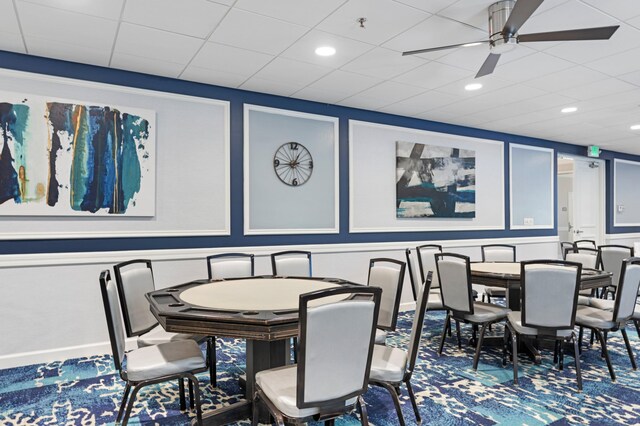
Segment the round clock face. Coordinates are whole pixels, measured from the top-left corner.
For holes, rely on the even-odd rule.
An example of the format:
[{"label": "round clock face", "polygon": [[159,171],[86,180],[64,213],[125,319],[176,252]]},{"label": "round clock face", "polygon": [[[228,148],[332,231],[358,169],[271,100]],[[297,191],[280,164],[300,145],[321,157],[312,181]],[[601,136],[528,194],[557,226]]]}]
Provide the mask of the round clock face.
[{"label": "round clock face", "polygon": [[311,176],[313,168],[313,159],[308,149],[301,144],[296,142],[287,142],[278,148],[274,156],[273,165],[275,171],[279,179],[284,183],[290,186],[300,186],[307,182]]}]

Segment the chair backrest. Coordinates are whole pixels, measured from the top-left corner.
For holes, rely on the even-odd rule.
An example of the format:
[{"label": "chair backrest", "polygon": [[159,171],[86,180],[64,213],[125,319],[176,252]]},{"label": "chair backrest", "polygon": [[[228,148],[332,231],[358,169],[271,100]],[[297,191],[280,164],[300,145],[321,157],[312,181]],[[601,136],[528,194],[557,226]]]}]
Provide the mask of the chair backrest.
[{"label": "chair backrest", "polygon": [[393,259],[383,258],[370,259],[368,278],[368,286],[380,287],[382,290],[380,305],[380,311],[378,317],[377,327],[384,330],[394,331],[396,327],[398,313],[406,265],[404,262]]},{"label": "chair backrest", "polygon": [[469,257],[462,255],[451,253],[440,253],[435,255],[436,264],[440,285],[440,289],[443,306],[454,313],[473,314],[474,310],[471,280],[470,262]]},{"label": "chair backrest", "polygon": [[585,239],[583,240],[578,240],[574,241],[574,247],[579,248],[588,248],[597,249],[597,245],[595,241],[593,240],[589,240]]},{"label": "chair backrest", "polygon": [[442,246],[433,244],[428,244],[415,247],[417,252],[419,269],[422,283],[426,282],[427,273],[432,270],[432,279],[431,288],[439,288],[439,281],[436,272],[435,253],[442,253]]},{"label": "chair backrest", "polygon": [[561,254],[563,259],[566,260],[566,256],[567,252],[573,251],[575,247],[575,246],[573,242],[562,241],[564,242],[560,242],[560,248]]},{"label": "chair backrest", "polygon": [[633,248],[631,247],[619,245],[603,245],[598,248],[599,256],[599,265],[602,270],[612,273],[612,285],[617,286],[620,280],[620,276],[623,260],[630,257],[633,257]]},{"label": "chair backrest", "polygon": [[274,275],[296,277],[311,277],[312,273],[311,252],[305,251],[299,251],[293,250],[291,251],[285,251],[271,254],[272,274]]},{"label": "chair backrest", "polygon": [[207,262],[208,276],[209,280],[215,280],[231,278],[237,278],[250,277],[254,276],[254,254],[236,253],[224,253],[206,257]]},{"label": "chair backrest", "polygon": [[423,324],[426,313],[433,273],[432,271],[428,271],[426,281],[419,286],[418,297],[417,296],[416,307],[409,342],[407,374],[411,374],[414,370],[421,342]]},{"label": "chair backrest", "polygon": [[[338,407],[344,407],[344,401],[364,393],[367,389],[375,336],[375,330],[381,294],[381,289],[376,287],[344,286],[304,294],[300,296],[299,308],[300,322],[299,326],[296,403],[298,408],[318,407],[323,415],[323,407],[329,410],[334,410]],[[329,302],[328,297],[348,295],[346,300]]]},{"label": "chair backrest", "polygon": [[564,260],[575,262],[582,264],[583,268],[597,269],[598,249],[588,248],[575,248],[565,254]]},{"label": "chair backrest", "polygon": [[626,258],[622,263],[620,278],[617,289],[614,307],[613,318],[615,322],[622,323],[626,322],[634,313],[636,306],[638,291],[640,287],[640,257]]},{"label": "chair backrest", "polygon": [[155,290],[151,261],[147,260],[137,259],[115,265],[114,270],[122,309],[124,316],[124,320],[127,337],[138,336],[145,333],[157,325],[157,320],[150,311],[149,304],[145,294]]},{"label": "chair backrest", "polygon": [[116,370],[121,371],[125,353],[125,336],[123,328],[123,320],[121,308],[118,299],[118,291],[116,285],[111,279],[109,270],[101,271],[99,279],[101,292],[107,323],[113,356],[113,358]]},{"label": "chair backrest", "polygon": [[524,326],[538,328],[542,334],[555,335],[557,330],[573,329],[575,320],[582,267],[580,263],[556,260],[535,260],[521,263],[521,272],[522,322]]},{"label": "chair backrest", "polygon": [[492,244],[488,245],[481,245],[482,259],[483,262],[516,262],[516,247],[512,245],[500,244]]},{"label": "chair backrest", "polygon": [[407,248],[405,251],[406,263],[410,282],[414,300],[417,300],[419,289],[421,287],[421,283],[416,276],[412,260],[411,250]]}]

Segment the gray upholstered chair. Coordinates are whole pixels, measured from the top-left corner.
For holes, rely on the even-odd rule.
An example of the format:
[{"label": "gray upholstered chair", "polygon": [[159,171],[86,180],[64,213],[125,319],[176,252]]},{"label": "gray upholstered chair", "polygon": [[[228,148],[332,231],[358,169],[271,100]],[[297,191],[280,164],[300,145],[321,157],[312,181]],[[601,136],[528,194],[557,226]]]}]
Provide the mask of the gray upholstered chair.
[{"label": "gray upholstered chair", "polygon": [[197,342],[207,341],[207,358],[210,369],[211,386],[216,387],[216,355],[213,337],[208,337],[188,334],[167,332],[158,323],[149,308],[149,303],[145,295],[155,289],[151,260],[138,259],[116,264],[114,268],[116,282],[118,289],[120,302],[123,313],[126,337],[137,337],[137,347],[151,346],[172,341],[193,340]]},{"label": "gray upholstered chair", "polygon": [[603,292],[603,298],[607,298],[609,293],[615,297],[617,286],[620,280],[620,273],[624,259],[629,258],[634,256],[634,252],[633,247],[631,247],[620,245],[603,245],[598,248],[599,256],[599,267],[603,270],[612,273],[612,285],[606,288]]},{"label": "gray upholstered chair", "polygon": [[573,242],[562,241],[564,242],[560,242],[560,249],[561,255],[563,260],[566,260],[566,253],[575,249],[575,246]]},{"label": "gray upholstered chair", "polygon": [[[425,282],[429,271],[432,271],[432,281],[430,289],[430,293],[434,293],[438,295],[438,299],[440,294],[439,283],[436,272],[435,255],[437,253],[442,253],[442,246],[433,244],[427,244],[425,245],[417,246],[416,249],[420,274],[421,284]],[[417,298],[417,285],[414,296]]]},{"label": "gray upholstered chair", "polygon": [[312,277],[312,268],[311,253],[307,251],[290,250],[271,254],[272,275],[296,277]]},{"label": "gray upholstered chair", "polygon": [[[482,261],[485,262],[516,262],[516,247],[512,245],[500,244],[481,245]],[[491,303],[491,298],[506,298],[506,289],[499,287],[486,287],[482,299],[483,303],[486,295],[488,303]]]},{"label": "gray upholstered chair", "polygon": [[578,341],[574,332],[574,327],[578,294],[582,267],[580,263],[556,260],[535,260],[521,263],[521,296],[522,300],[521,311],[508,312],[504,338],[503,365],[506,365],[508,341],[511,336],[514,383],[518,384],[518,369],[517,365],[518,351],[518,336],[525,336],[542,340],[554,340],[559,351],[559,357],[554,356],[554,362],[558,360],[558,367],[561,371],[563,367],[563,342],[572,342],[574,346],[574,355],[578,390],[582,391],[582,381],[579,354]]},{"label": "gray upholstered chair", "polygon": [[254,277],[254,254],[236,253],[224,253],[209,256],[206,258],[207,262],[208,276],[209,280],[216,280],[232,278]]},{"label": "gray upholstered chair", "polygon": [[447,330],[453,318],[456,324],[458,346],[461,350],[460,322],[473,324],[473,341],[476,342],[477,325],[481,325],[480,335],[478,339],[472,368],[477,369],[481,349],[486,328],[490,325],[506,318],[507,314],[511,310],[499,306],[481,302],[474,302],[472,293],[470,262],[469,257],[451,253],[435,254],[437,270],[439,277],[441,294],[443,303],[448,312],[442,334],[439,350],[441,355],[444,344]]},{"label": "gray upholstered chair", "polygon": [[597,245],[595,241],[591,240],[584,239],[582,240],[578,240],[574,241],[574,247],[577,248],[588,248],[597,249]]},{"label": "gray upholstered chair", "polygon": [[400,301],[406,266],[405,262],[387,258],[376,258],[370,260],[369,265],[368,282],[368,286],[380,287],[382,291],[375,341],[376,344],[385,344],[388,331],[395,331],[397,322]]},{"label": "gray upholstered chair", "polygon": [[[598,250],[591,248],[575,248],[566,252],[565,257],[566,261],[576,262],[581,264],[583,268],[593,269],[597,269],[598,261]],[[579,294],[583,296],[592,296],[596,295],[596,289],[586,289],[584,290],[580,290]]]},{"label": "gray upholstered chair", "polygon": [[414,411],[417,423],[422,422],[413,390],[410,382],[416,363],[421,340],[423,325],[428,302],[433,273],[428,270],[425,282],[419,285],[416,307],[409,343],[408,351],[396,348],[379,345],[374,346],[370,377],[370,384],[384,387],[391,395],[401,425],[405,426],[405,423],[400,404],[399,393],[400,386],[405,383]]},{"label": "gray upholstered chair", "polygon": [[633,369],[637,369],[634,355],[625,328],[626,322],[634,318],[635,314],[637,296],[640,285],[640,258],[628,258],[622,262],[619,281],[616,287],[616,297],[614,301],[591,298],[588,304],[578,306],[576,317],[576,325],[580,326],[580,342],[582,335],[583,328],[591,329],[597,337],[601,345],[603,355],[606,361],[612,381],[615,381],[616,377],[609,356],[606,344],[606,337],[609,332],[620,330],[624,340]]},{"label": "gray upholstered chair", "polygon": [[255,375],[256,387],[253,402],[253,426],[258,424],[259,403],[264,403],[278,425],[283,426],[285,421],[299,423],[307,419],[333,424],[333,419],[353,410],[357,403],[361,411],[361,424],[368,425],[366,407],[362,398],[368,386],[375,332],[381,294],[381,289],[376,287],[343,286],[300,295],[299,310],[300,319],[299,330],[299,360],[298,364],[262,371]]},{"label": "gray upholstered chair", "polygon": [[[125,353],[125,333],[122,326],[123,322],[122,312],[118,299],[118,291],[115,284],[111,281],[109,270],[100,273],[100,286],[107,323],[115,367],[121,378],[126,384],[122,401],[117,415],[116,422],[123,418],[123,425],[127,424],[138,393],[144,386],[177,379],[180,387],[180,399],[181,409],[185,410],[183,380],[188,378],[191,390],[195,386],[195,404],[198,424],[202,423],[199,383],[195,374],[207,370],[206,362],[197,343],[192,340],[173,341],[156,345],[145,346]],[[191,392],[190,404],[193,408],[193,392]],[[129,395],[133,386],[133,393]]]}]

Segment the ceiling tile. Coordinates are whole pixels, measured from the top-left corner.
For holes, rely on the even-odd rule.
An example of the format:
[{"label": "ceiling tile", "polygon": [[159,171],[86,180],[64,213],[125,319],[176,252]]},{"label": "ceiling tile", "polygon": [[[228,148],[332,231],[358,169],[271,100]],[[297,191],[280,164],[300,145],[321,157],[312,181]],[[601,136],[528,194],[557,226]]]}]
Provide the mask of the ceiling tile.
[{"label": "ceiling tile", "polygon": [[[455,82],[438,87],[437,90],[446,93],[452,94],[460,97],[463,99],[469,99],[490,93],[513,85],[513,83],[507,80],[502,79],[492,74],[478,79],[474,79],[471,77],[468,79],[455,81]],[[467,83],[480,82],[483,86],[480,90],[470,91],[464,90]]]},{"label": "ceiling tile", "polygon": [[216,70],[208,68],[197,67],[192,64],[191,63],[183,72],[180,76],[180,79],[190,81],[235,88],[240,86],[243,82],[247,80],[248,76],[226,71]]},{"label": "ceiling tile", "polygon": [[637,0],[611,0],[607,1],[597,0],[582,0],[582,1],[603,12],[611,15],[621,20],[625,20],[632,17],[640,16],[640,8]]},{"label": "ceiling tile", "polygon": [[236,1],[237,0],[206,0],[209,2],[221,4],[228,6],[232,6]]},{"label": "ceiling tile", "polygon": [[160,61],[186,65],[193,57],[204,42],[200,39],[126,23],[122,23],[119,30],[115,49],[115,53],[125,54],[142,58],[155,59]]},{"label": "ceiling tile", "polygon": [[427,12],[434,13],[438,12],[446,7],[451,4],[453,0],[396,0],[397,2],[402,3]]},{"label": "ceiling tile", "polygon": [[616,76],[629,73],[639,69],[640,67],[640,48],[636,48],[618,54],[612,55],[602,59],[587,63],[585,66],[590,68],[612,76]]},{"label": "ceiling tile", "polygon": [[[358,41],[339,36],[316,30],[312,30],[281,54],[282,57],[329,67],[338,68],[342,66],[363,54],[372,49],[372,45],[363,43]],[[315,49],[319,46],[333,46],[336,50],[336,54],[329,57],[322,57],[315,54]]]},{"label": "ceiling tile", "polygon": [[138,72],[176,78],[180,73],[184,67],[183,65],[165,61],[137,56],[119,52],[115,52],[111,60],[111,67],[119,69],[123,69]]},{"label": "ceiling tile", "polygon": [[452,4],[438,12],[438,15],[473,26],[484,31],[485,35],[484,39],[488,39],[488,7],[494,2],[485,0],[466,0],[453,2]]},{"label": "ceiling tile", "polygon": [[19,34],[11,33],[0,32],[0,50],[12,51],[13,52],[26,53],[26,52],[22,37]]},{"label": "ceiling tile", "polygon": [[214,70],[220,73],[231,73],[242,77],[241,81],[245,80],[263,67],[274,58],[273,56],[238,48],[207,42],[198,53],[190,64],[190,66]]},{"label": "ceiling tile", "polygon": [[558,6],[539,13],[535,16],[532,16],[521,28],[521,34],[564,30],[615,25],[619,22],[616,19],[612,18],[577,0],[569,0]]},{"label": "ceiling tile", "polygon": [[297,87],[298,90],[317,80],[333,70],[330,68],[308,63],[296,61],[284,58],[276,58],[255,74],[252,78],[258,78],[266,82],[278,83],[285,84],[290,87]]},{"label": "ceiling tile", "polygon": [[340,102],[341,105],[345,105],[371,109],[378,109],[424,92],[423,89],[408,85],[398,83],[390,81],[386,81],[374,86]]},{"label": "ceiling tile", "polygon": [[60,43],[48,38],[26,37],[26,42],[28,47],[29,53],[34,55],[59,59],[75,62],[103,66],[108,66],[111,55],[111,50],[98,50],[93,48],[65,43]]},{"label": "ceiling tile", "polygon": [[58,0],[18,0],[17,3],[31,3],[65,10],[108,19],[113,20],[118,20],[120,17],[124,0],[102,0],[80,1]]},{"label": "ceiling tile", "polygon": [[535,53],[504,64],[499,63],[494,72],[495,76],[514,81],[526,81],[546,74],[550,74],[565,69],[572,67],[572,63],[556,57],[547,54],[543,52],[537,52]]},{"label": "ceiling tile", "polygon": [[[320,30],[369,43],[378,45],[403,32],[430,16],[429,13],[417,11],[416,9],[391,0],[350,0],[319,24],[316,28]],[[367,19],[363,29],[357,21],[361,16]]]},{"label": "ceiling tile", "polygon": [[637,70],[632,72],[618,76],[618,78],[624,81],[635,85],[639,87],[640,87],[640,70]]},{"label": "ceiling tile", "polygon": [[343,70],[384,79],[389,79],[415,68],[421,64],[425,63],[424,60],[415,56],[401,56],[398,52],[391,50],[377,47],[356,58],[342,67]]},{"label": "ceiling tile", "polygon": [[[445,55],[437,59],[436,61],[471,71],[475,74],[479,70],[491,51],[487,44],[475,46],[463,47],[455,49],[447,50]],[[523,57],[536,53],[536,51],[520,44],[517,48],[503,54],[499,57],[498,67]]]},{"label": "ceiling tile", "polygon": [[274,17],[285,21],[310,27],[314,26],[324,19],[335,10],[348,0],[333,0],[311,1],[289,0],[238,0],[234,6],[237,8],[254,12],[267,16]]},{"label": "ceiling tile", "polygon": [[206,38],[226,14],[229,8],[222,5],[204,0],[183,0],[179,1],[169,0],[136,0],[127,2],[124,11],[123,20],[127,22],[200,38]]},{"label": "ceiling tile", "polygon": [[588,100],[593,99],[607,95],[614,94],[635,89],[635,86],[614,78],[608,78],[608,79],[596,81],[585,85],[578,86],[557,92],[562,95],[581,100]]},{"label": "ceiling tile", "polygon": [[408,84],[428,89],[433,89],[463,79],[472,79],[474,73],[434,61],[421,66],[395,78],[394,81]]},{"label": "ceiling tile", "polygon": [[18,24],[17,17],[13,4],[12,0],[0,0],[0,9],[2,12],[0,15],[0,28],[3,33],[12,34],[20,34],[20,29]]},{"label": "ceiling tile", "polygon": [[311,95],[322,93],[322,97],[317,99],[326,102],[336,103],[345,98],[356,94],[381,82],[381,80],[353,73],[337,70],[318,80],[300,91],[295,93],[295,97],[306,99]]},{"label": "ceiling tile", "polygon": [[278,54],[291,45],[310,29],[309,28],[275,19],[247,11],[232,9],[211,37],[210,41],[269,54]]},{"label": "ceiling tile", "polygon": [[103,51],[111,50],[117,27],[117,22],[109,20],[34,4],[21,2],[17,4],[24,35],[41,38],[48,38],[53,41],[93,48]]},{"label": "ceiling tile", "polygon": [[255,91],[281,96],[290,96],[299,90],[300,86],[297,84],[288,83],[284,81],[275,81],[256,77],[252,77],[241,85],[240,89],[244,90]]},{"label": "ceiling tile", "polygon": [[[467,43],[486,39],[486,31],[482,31],[457,22],[434,15],[408,30],[383,44],[383,46],[400,52],[462,43]],[[439,57],[450,51],[440,51],[421,55],[427,58],[432,59]]]},{"label": "ceiling tile", "polygon": [[440,108],[460,100],[460,97],[446,93],[434,91],[428,91],[387,106],[380,109],[380,111],[395,114],[411,116],[414,115],[414,116],[430,110]]},{"label": "ceiling tile", "polygon": [[591,83],[600,80],[608,79],[607,75],[601,73],[582,66],[576,66],[529,80],[525,84],[548,91],[558,91],[581,85]]}]

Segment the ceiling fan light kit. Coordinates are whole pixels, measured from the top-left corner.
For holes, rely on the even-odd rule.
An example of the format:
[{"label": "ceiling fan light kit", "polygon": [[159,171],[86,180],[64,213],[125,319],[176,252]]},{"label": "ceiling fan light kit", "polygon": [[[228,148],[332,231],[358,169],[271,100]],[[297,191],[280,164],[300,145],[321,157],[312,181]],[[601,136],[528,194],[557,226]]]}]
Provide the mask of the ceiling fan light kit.
[{"label": "ceiling fan light kit", "polygon": [[403,52],[402,56],[425,53],[485,43],[489,43],[491,51],[474,78],[478,78],[492,73],[497,65],[501,54],[506,53],[516,47],[519,43],[528,42],[555,41],[600,40],[607,40],[615,33],[620,25],[592,28],[576,29],[519,35],[518,32],[522,25],[527,21],[543,2],[545,0],[501,0],[489,6],[488,10],[489,20],[489,39],[487,40],[428,48]]}]

